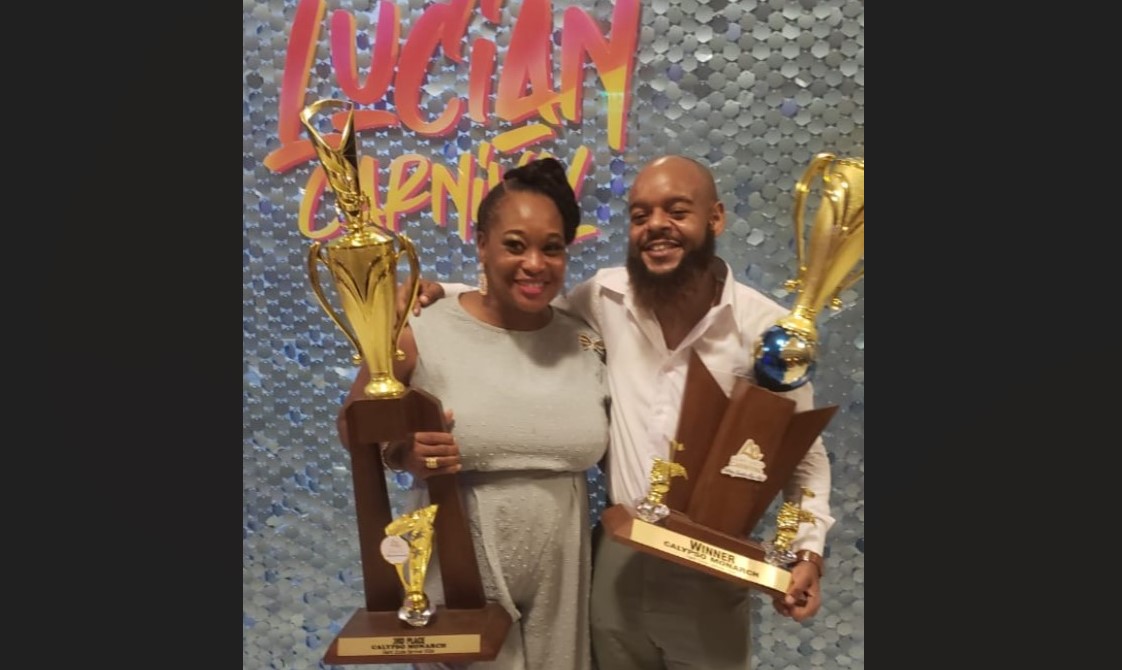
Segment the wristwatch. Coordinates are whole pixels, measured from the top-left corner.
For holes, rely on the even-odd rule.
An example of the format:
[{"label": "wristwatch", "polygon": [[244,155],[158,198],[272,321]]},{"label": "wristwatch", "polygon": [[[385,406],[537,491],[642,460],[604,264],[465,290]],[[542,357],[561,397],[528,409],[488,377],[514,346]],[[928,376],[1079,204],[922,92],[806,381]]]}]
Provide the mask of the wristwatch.
[{"label": "wristwatch", "polygon": [[816,566],[820,579],[824,573],[824,560],[822,556],[814,552],[807,550],[801,550],[796,553],[796,562],[800,562],[804,561],[809,562]]}]

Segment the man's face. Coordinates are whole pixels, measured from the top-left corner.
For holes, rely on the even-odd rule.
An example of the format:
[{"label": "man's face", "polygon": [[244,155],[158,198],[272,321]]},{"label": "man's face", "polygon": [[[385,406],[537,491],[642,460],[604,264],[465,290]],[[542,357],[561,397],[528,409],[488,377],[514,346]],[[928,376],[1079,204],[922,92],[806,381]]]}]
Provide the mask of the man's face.
[{"label": "man's face", "polygon": [[630,220],[627,265],[631,280],[638,291],[651,290],[657,285],[659,292],[671,291],[690,281],[700,272],[708,268],[715,254],[715,237],[724,228],[724,208],[717,200],[714,188],[701,168],[683,158],[666,158],[652,163],[638,175],[630,192],[629,205]]}]

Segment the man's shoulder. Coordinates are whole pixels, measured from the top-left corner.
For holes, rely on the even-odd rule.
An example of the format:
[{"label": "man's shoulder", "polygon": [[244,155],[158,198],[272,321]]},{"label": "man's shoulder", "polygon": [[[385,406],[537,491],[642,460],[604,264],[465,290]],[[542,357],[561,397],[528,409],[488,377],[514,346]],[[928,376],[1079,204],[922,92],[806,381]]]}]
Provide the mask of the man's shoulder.
[{"label": "man's shoulder", "polygon": [[758,290],[739,281],[735,281],[735,290],[737,310],[745,315],[757,315],[767,318],[779,318],[787,313],[789,309],[783,306],[776,300]]},{"label": "man's shoulder", "polygon": [[600,268],[593,274],[591,280],[596,281],[601,281],[606,279],[619,278],[627,278],[627,270],[625,266],[611,266],[613,267]]},{"label": "man's shoulder", "polygon": [[558,328],[574,332],[590,331],[595,333],[594,329],[590,326],[584,318],[575,312],[563,306],[554,305],[556,324]]},{"label": "man's shoulder", "polygon": [[629,282],[627,271],[626,267],[622,266],[611,267],[598,269],[593,275],[582,283],[588,283],[596,287],[602,287],[620,293],[626,292]]},{"label": "man's shoulder", "polygon": [[580,296],[581,300],[594,299],[605,290],[609,292],[623,294],[627,292],[629,283],[626,267],[610,267],[596,270],[592,275],[578,282],[572,289],[569,295]]}]

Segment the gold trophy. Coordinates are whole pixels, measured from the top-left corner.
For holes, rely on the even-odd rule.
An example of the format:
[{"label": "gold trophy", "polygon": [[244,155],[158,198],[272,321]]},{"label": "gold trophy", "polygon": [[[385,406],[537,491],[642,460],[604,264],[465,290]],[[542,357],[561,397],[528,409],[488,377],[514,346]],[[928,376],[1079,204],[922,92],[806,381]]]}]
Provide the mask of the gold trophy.
[{"label": "gold trophy", "polygon": [[[785,283],[785,288],[797,292],[797,299],[792,311],[769,329],[757,343],[754,353],[756,383],[773,391],[787,391],[805,384],[813,373],[817,358],[818,336],[815,320],[826,302],[835,310],[841,307],[840,294],[863,276],[864,234],[864,158],[839,158],[827,152],[815,156],[797,184],[794,202],[794,219],[798,272],[796,278]],[[808,255],[804,239],[804,214],[812,183],[820,175],[822,186],[822,197],[811,229]],[[861,269],[855,267],[861,261]]]},{"label": "gold trophy", "polygon": [[[406,387],[393,376],[393,358],[400,360],[403,355],[396,346],[410,315],[419,290],[420,267],[414,246],[407,236],[374,224],[370,212],[370,199],[360,188],[354,121],[353,104],[343,100],[322,99],[304,108],[300,116],[319,157],[335,199],[336,208],[346,229],[345,234],[325,244],[314,242],[309,250],[307,271],[317,300],[324,310],[349,339],[355,350],[353,359],[356,364],[365,362],[371,377],[363,392],[370,398],[395,398],[403,395]],[[347,113],[338,148],[331,147],[315,128],[311,120],[321,111],[329,108],[345,108]],[[410,265],[410,302],[400,319],[395,318],[395,302],[397,286],[397,266],[403,252],[407,255]],[[349,328],[345,324],[324,294],[317,269],[318,263],[323,263],[331,273]]]},{"label": "gold trophy", "polygon": [[[395,566],[400,581],[405,590],[404,603],[398,611],[398,618],[414,627],[422,627],[428,625],[435,611],[424,591],[425,578],[433,547],[433,527],[438,505],[433,504],[396,518],[385,529],[387,537],[383,544],[383,556]],[[407,552],[401,552],[397,544],[402,541],[407,547]]]},{"label": "gold trophy", "polygon": [[669,514],[669,508],[664,504],[664,499],[670,488],[670,481],[672,477],[678,476],[686,478],[687,472],[683,466],[673,461],[667,461],[656,457],[653,462],[649,477],[650,487],[647,496],[636,503],[636,514],[643,520],[654,523],[660,520]]},{"label": "gold trophy", "polygon": [[[798,558],[790,549],[792,543],[797,534],[799,527],[802,523],[816,524],[816,518],[808,511],[801,508],[801,500],[795,502],[786,500],[779,508],[776,518],[776,533],[774,539],[766,548],[765,560],[772,565],[787,565],[794,562]],[[803,497],[814,497],[813,492],[803,486],[801,493]]]},{"label": "gold trophy", "polygon": [[[634,505],[617,504],[604,511],[602,519],[612,538],[639,550],[722,579],[761,590],[775,597],[785,594],[790,584],[791,545],[801,524],[814,521],[811,513],[801,508],[802,500],[785,502],[780,508],[776,538],[768,544],[747,538],[793,475],[799,463],[838,409],[835,405],[796,412],[796,402],[783,394],[811,380],[819,343],[815,320],[823,306],[840,307],[839,295],[863,276],[864,232],[864,160],[823,153],[816,155],[796,185],[794,219],[799,272],[786,288],[798,292],[793,310],[764,332],[746,359],[755,375],[738,377],[729,393],[718,383],[697,354],[691,351],[672,461],[690,475],[666,492],[651,491],[669,512],[664,515],[645,515]],[[822,193],[807,244],[803,242],[805,210],[815,180],[821,177]]]},{"label": "gold trophy", "polygon": [[[420,274],[416,250],[408,237],[376,224],[370,210],[370,197],[360,187],[352,102],[325,98],[306,107],[299,115],[324,168],[345,233],[332,241],[312,244],[307,257],[307,272],[319,304],[355,347],[354,362],[366,364],[359,372],[369,374],[369,380],[346,400],[337,420],[340,440],[350,454],[365,596],[364,606],[354,612],[325,652],[324,662],[335,665],[429,662],[455,663],[494,660],[511,625],[511,617],[498,602],[486,600],[470,531],[455,475],[438,475],[426,481],[432,507],[393,520],[381,450],[382,444],[406,440],[417,431],[447,431],[441,400],[420,389],[407,387],[393,375],[393,361],[404,355],[397,347],[418,295]],[[347,110],[337,146],[331,146],[312,124],[317,114],[330,108]],[[441,541],[434,546],[441,569],[444,603],[432,605],[422,589],[436,535]],[[409,303],[399,317],[396,313],[397,267],[403,253],[410,263]],[[349,329],[326,298],[317,268],[321,262],[330,271]],[[408,543],[399,536],[398,532],[413,536]]]}]

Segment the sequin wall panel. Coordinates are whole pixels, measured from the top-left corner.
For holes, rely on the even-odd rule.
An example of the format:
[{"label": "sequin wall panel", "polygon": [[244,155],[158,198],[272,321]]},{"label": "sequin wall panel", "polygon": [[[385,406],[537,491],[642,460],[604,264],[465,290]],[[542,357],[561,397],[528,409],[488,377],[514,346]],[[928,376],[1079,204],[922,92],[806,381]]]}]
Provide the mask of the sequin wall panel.
[{"label": "sequin wall panel", "polygon": [[[269,0],[243,3],[243,218],[244,456],[243,668],[319,668],[326,647],[364,597],[348,458],[335,433],[334,418],[354,374],[349,342],[314,301],[304,261],[312,239],[332,235],[332,198],[317,199],[316,158],[297,144],[306,137],[293,113],[323,96],[354,100],[360,110],[358,148],[385,219],[414,239],[425,276],[472,283],[477,279],[469,189],[457,187],[518,162],[527,152],[549,153],[585,171],[579,187],[584,218],[581,239],[570,248],[569,285],[624,259],[626,239],[625,193],[641,163],[669,152],[689,154],[712,164],[730,219],[717,247],[741,280],[790,307],[794,298],[781,287],[796,269],[791,212],[795,182],[817,152],[864,156],[864,4],[857,0],[750,1],[696,0],[505,2],[493,18],[475,4],[458,38],[415,59],[406,46],[430,3],[414,0],[391,2]],[[823,608],[804,625],[778,617],[762,599],[755,599],[753,668],[863,668],[864,629],[863,572],[863,281],[843,293],[844,307],[818,321],[823,345],[815,380],[818,402],[841,407],[823,435],[833,466],[832,508],[837,521],[829,537]],[[519,66],[531,73],[534,94],[558,93],[563,100],[552,118],[529,105],[515,122],[519,96],[499,86],[500,73]],[[567,73],[563,51],[583,39],[603,45],[604,60]],[[545,32],[521,46],[511,43],[521,14],[546,11]],[[486,44],[495,45],[490,89],[470,83],[472,61],[488,62]],[[379,27],[399,25],[397,61],[391,62]],[[597,472],[589,473],[594,513],[603,507],[605,488]],[[390,481],[391,499],[400,506],[402,482]],[[766,520],[756,533],[766,539],[775,528]],[[630,79],[608,65],[610,57],[627,68]],[[446,54],[459,43],[459,63]],[[624,10],[636,7],[633,25]],[[464,108],[454,117],[457,97]]]}]

